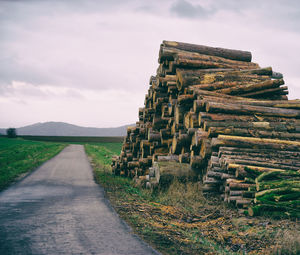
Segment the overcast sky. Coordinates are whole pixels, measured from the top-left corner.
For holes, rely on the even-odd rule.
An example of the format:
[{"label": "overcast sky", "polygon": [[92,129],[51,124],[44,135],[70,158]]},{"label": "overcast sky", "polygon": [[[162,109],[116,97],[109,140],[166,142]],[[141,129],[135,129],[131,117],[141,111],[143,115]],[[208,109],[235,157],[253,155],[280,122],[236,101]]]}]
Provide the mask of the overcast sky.
[{"label": "overcast sky", "polygon": [[148,89],[150,76],[156,72],[159,47],[162,40],[171,40],[251,51],[254,62],[259,63],[261,67],[272,66],[274,71],[282,72],[289,89],[289,99],[300,98],[300,1],[296,0],[167,0],[139,0],[109,0],[105,1],[79,0],[68,1],[42,0],[0,0],[0,127],[19,127],[37,122],[54,121],[61,121],[83,126],[112,127],[137,122],[138,108],[143,106],[144,96]]}]

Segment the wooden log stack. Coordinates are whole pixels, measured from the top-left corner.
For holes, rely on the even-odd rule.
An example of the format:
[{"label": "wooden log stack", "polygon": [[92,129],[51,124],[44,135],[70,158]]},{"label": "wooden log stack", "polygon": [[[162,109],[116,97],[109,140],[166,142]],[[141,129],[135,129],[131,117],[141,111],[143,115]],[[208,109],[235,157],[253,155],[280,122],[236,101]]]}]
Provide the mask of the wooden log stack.
[{"label": "wooden log stack", "polygon": [[[147,187],[152,186],[149,175],[153,174],[153,162],[171,162],[189,164],[193,170],[203,182],[203,192],[214,192],[221,195],[225,201],[232,203],[241,208],[253,208],[254,202],[259,203],[267,199],[259,199],[261,190],[256,190],[261,175],[273,172],[288,173],[291,180],[298,178],[295,174],[300,168],[300,100],[287,100],[288,89],[285,85],[282,74],[274,72],[271,67],[261,68],[258,64],[251,62],[251,52],[209,47],[177,42],[163,41],[160,48],[158,61],[159,65],[156,76],[151,76],[149,89],[145,97],[144,107],[139,109],[138,115],[139,119],[135,127],[129,127],[125,138],[120,156],[113,160],[112,168],[115,174],[138,179],[146,179]],[[180,168],[173,168],[174,176],[179,175],[175,172]],[[250,210],[254,216],[259,209]],[[297,183],[292,192],[298,188]]]}]

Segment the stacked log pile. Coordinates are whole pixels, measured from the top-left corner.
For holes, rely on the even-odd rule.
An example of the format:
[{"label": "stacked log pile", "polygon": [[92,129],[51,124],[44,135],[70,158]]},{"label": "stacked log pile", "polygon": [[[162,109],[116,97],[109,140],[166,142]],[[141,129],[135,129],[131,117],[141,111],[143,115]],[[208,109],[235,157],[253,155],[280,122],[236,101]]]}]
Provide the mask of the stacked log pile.
[{"label": "stacked log pile", "polygon": [[[144,107],[139,109],[139,120],[134,127],[128,128],[120,156],[113,161],[112,167],[115,174],[146,181],[148,187],[159,182],[154,173],[158,172],[159,164],[153,162],[171,162],[189,165],[203,181],[203,191],[208,192],[214,192],[223,196],[225,201],[233,203],[239,207],[246,208],[256,202],[258,207],[265,200],[261,193],[263,188],[256,189],[261,181],[260,177],[273,172],[286,173],[293,182],[296,177],[300,166],[300,100],[287,100],[288,91],[281,74],[272,71],[272,68],[260,68],[258,64],[251,62],[251,53],[248,52],[181,43],[164,41],[160,48],[159,55],[159,65],[156,76],[150,77],[150,86],[146,95]],[[290,193],[299,192],[297,179]],[[179,167],[173,167],[174,176]]]}]

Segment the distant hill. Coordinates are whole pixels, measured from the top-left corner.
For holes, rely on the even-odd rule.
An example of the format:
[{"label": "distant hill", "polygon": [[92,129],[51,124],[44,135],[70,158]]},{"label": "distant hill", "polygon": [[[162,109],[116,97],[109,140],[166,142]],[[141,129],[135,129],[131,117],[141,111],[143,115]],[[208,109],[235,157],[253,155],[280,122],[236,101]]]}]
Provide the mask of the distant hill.
[{"label": "distant hill", "polygon": [[[62,122],[46,122],[44,123],[38,123],[18,128],[17,129],[17,134],[20,135],[46,136],[125,136],[127,127],[132,125],[126,125],[118,127],[106,128],[84,127]],[[0,134],[6,134],[6,129],[0,129]]]}]

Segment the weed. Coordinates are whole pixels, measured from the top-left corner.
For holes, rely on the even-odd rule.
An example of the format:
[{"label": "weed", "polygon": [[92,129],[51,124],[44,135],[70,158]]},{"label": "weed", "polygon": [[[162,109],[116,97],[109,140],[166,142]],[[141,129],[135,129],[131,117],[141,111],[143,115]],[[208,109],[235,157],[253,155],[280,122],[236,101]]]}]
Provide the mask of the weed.
[{"label": "weed", "polygon": [[300,254],[300,230],[293,227],[289,229],[279,230],[276,236],[277,241],[273,251],[273,254],[280,255],[295,255]]}]

